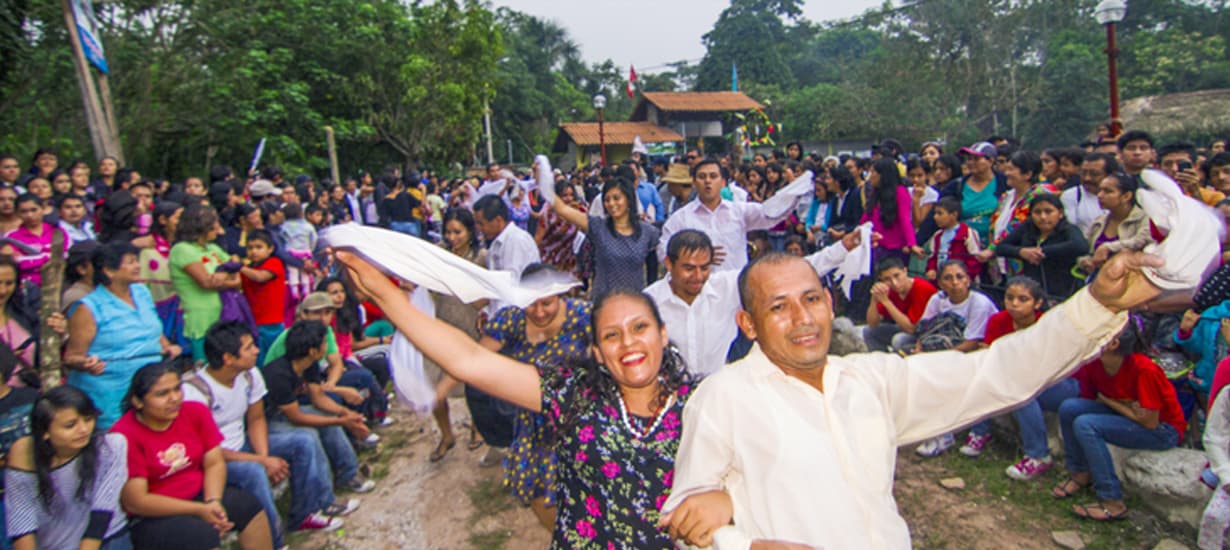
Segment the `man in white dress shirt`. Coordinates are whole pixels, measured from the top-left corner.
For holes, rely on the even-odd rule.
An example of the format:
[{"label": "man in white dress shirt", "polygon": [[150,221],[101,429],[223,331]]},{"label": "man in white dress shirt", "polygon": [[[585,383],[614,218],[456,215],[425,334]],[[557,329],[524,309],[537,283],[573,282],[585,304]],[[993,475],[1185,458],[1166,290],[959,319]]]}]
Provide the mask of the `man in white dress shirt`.
[{"label": "man in white dress shirt", "polygon": [[1096,219],[1106,213],[1097,197],[1099,185],[1108,175],[1119,170],[1118,162],[1111,155],[1103,153],[1092,153],[1086,156],[1081,166],[1081,180],[1078,185],[1071,186],[1061,194],[1065,217],[1071,223],[1077,226],[1086,235]]},{"label": "man in white dress shirt", "polygon": [[[725,364],[728,350],[738,331],[735,315],[740,308],[737,286],[738,271],[711,272],[714,245],[705,233],[691,228],[675,234],[667,245],[666,276],[643,290],[657,305],[671,340],[679,349],[689,372],[697,376],[708,376]],[[823,275],[839,266],[849,251],[859,245],[861,233],[856,231],[848,234],[840,246],[830,246],[805,258],[819,274]]]},{"label": "man in white dress shirt", "polygon": [[[487,269],[512,272],[518,279],[526,266],[541,261],[539,250],[532,236],[509,221],[510,213],[505,201],[499,195],[486,195],[474,202],[474,212],[476,227],[488,242]],[[488,314],[493,314],[506,304],[492,301],[487,310]]]},{"label": "man in white dress shirt", "polygon": [[692,170],[693,185],[698,189],[698,200],[689,203],[673,213],[663,226],[658,251],[659,260],[666,257],[666,244],[673,234],[683,229],[695,229],[703,231],[712,239],[715,249],[713,264],[716,271],[738,271],[748,263],[746,234],[751,231],[771,228],[789,215],[798,201],[797,196],[779,212],[770,212],[764,203],[723,201],[720,194],[726,183],[721,174],[721,167],[716,160],[706,159],[698,162]]},{"label": "man in white dress shirt", "polygon": [[[1127,320],[1127,310],[1156,298],[1160,292],[1139,270],[1143,265],[1160,265],[1160,260],[1134,251],[1115,255],[1092,284],[1041,318],[1034,326],[997,340],[989,349],[971,353],[939,352],[905,357],[881,353],[828,357],[833,315],[830,298],[810,265],[798,258],[774,254],[759,259],[741,274],[739,326],[758,344],[744,360],[725,367],[701,383],[686,406],[672,492],[664,507],[674,535],[722,549],[823,547],[828,550],[911,547],[909,531],[892,496],[897,447],[929,438],[1010,408],[1073,371],[1113,339]],[[725,491],[733,508],[733,523],[710,533],[687,532],[696,513],[714,511],[710,491]]]}]

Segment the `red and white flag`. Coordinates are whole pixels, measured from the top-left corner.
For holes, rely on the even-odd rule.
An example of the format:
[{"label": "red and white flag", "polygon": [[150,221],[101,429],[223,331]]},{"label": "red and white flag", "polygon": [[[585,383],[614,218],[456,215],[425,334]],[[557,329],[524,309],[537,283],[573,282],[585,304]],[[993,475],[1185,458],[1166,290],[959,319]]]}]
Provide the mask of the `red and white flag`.
[{"label": "red and white flag", "polygon": [[626,90],[629,98],[634,100],[635,94],[635,83],[637,79],[637,75],[634,66],[630,66],[630,72]]}]

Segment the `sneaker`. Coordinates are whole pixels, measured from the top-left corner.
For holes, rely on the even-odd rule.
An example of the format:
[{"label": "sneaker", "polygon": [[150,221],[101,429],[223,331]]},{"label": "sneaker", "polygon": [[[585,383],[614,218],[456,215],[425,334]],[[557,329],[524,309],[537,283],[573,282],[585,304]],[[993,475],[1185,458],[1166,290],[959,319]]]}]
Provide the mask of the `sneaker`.
[{"label": "sneaker", "polygon": [[346,516],[357,510],[360,504],[360,499],[351,498],[343,502],[341,501],[336,501],[324,509],[322,513],[329,516]]},{"label": "sneaker", "polygon": [[1009,478],[1020,481],[1028,481],[1034,479],[1050,470],[1053,466],[1053,461],[1050,456],[1040,459],[1026,456],[1016,463],[1008,467],[1004,472]]},{"label": "sneaker", "polygon": [[976,457],[980,456],[988,442],[991,438],[990,434],[984,435],[978,435],[971,432],[967,435],[966,443],[959,449],[962,455],[969,457]]},{"label": "sneaker", "polygon": [[381,438],[378,434],[370,433],[363,441],[363,443],[369,446],[375,446],[380,442]]},{"label": "sneaker", "polygon": [[343,487],[355,493],[366,493],[370,492],[375,488],[376,484],[375,482],[369,479],[364,479],[357,475],[349,481],[342,484]]},{"label": "sneaker", "polygon": [[945,452],[955,445],[955,438],[952,433],[948,433],[926,441],[919,446],[916,450],[917,454],[924,457],[935,457]]},{"label": "sneaker", "polygon": [[343,520],[333,517],[328,516],[321,512],[317,512],[307,516],[296,530],[317,530],[332,531],[341,528],[344,524]]},{"label": "sneaker", "polygon": [[389,416],[385,416],[377,425],[382,428],[390,426],[396,423],[396,421],[393,417]]}]

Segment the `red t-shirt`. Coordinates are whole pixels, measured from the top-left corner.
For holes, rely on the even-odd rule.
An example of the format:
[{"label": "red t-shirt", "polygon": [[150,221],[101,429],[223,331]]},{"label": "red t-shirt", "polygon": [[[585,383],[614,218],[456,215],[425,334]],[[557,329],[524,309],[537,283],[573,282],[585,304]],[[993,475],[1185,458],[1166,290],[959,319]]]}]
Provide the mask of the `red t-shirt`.
[{"label": "red t-shirt", "polygon": [[286,294],[286,285],[285,270],[283,262],[275,256],[271,256],[259,264],[251,265],[252,269],[271,272],[274,277],[262,284],[242,276],[243,292],[252,310],[256,325],[283,324]]},{"label": "red t-shirt", "polygon": [[[910,290],[904,298],[900,297],[895,291],[890,290],[888,294],[891,303],[907,316],[911,323],[918,323],[925,311],[928,300],[938,291],[930,282],[920,278],[913,278],[913,283]],[[877,304],[877,310],[880,315],[891,322],[886,308],[881,304]]]},{"label": "red t-shirt", "polygon": [[128,443],[128,479],[142,478],[147,480],[149,493],[180,499],[191,500],[203,492],[204,474],[203,455],[223,442],[223,438],[207,406],[199,402],[184,401],[179,414],[165,431],[154,431],[137,420],[134,411],[128,411],[112,426],[111,431],[124,435]]},{"label": "red t-shirt", "polygon": [[1164,373],[1150,358],[1142,354],[1130,354],[1124,361],[1119,371],[1113,377],[1107,374],[1099,358],[1081,367],[1076,376],[1081,386],[1081,397],[1088,399],[1096,399],[1099,392],[1113,399],[1138,401],[1143,409],[1160,411],[1159,415],[1160,421],[1172,425],[1178,433],[1181,441],[1186,428],[1186,421],[1179,403],[1173,386]]},{"label": "red t-shirt", "polygon": [[[1015,325],[1010,313],[1005,309],[994,314],[988,321],[984,337],[984,343],[989,345],[1001,337],[1016,331]],[[1035,316],[1035,320],[1041,317],[1042,312],[1036,312]]]}]

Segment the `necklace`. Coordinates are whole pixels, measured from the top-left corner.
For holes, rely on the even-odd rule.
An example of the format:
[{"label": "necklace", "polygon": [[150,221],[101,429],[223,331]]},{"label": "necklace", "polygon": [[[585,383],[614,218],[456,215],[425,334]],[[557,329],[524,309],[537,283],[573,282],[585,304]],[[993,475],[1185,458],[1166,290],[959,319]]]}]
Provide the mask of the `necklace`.
[{"label": "necklace", "polygon": [[673,403],[675,396],[671,395],[663,406],[662,406],[655,419],[643,432],[636,429],[631,422],[623,396],[621,395],[619,401],[622,422],[636,440],[643,439],[653,432],[661,422],[665,414],[670,408]]}]

